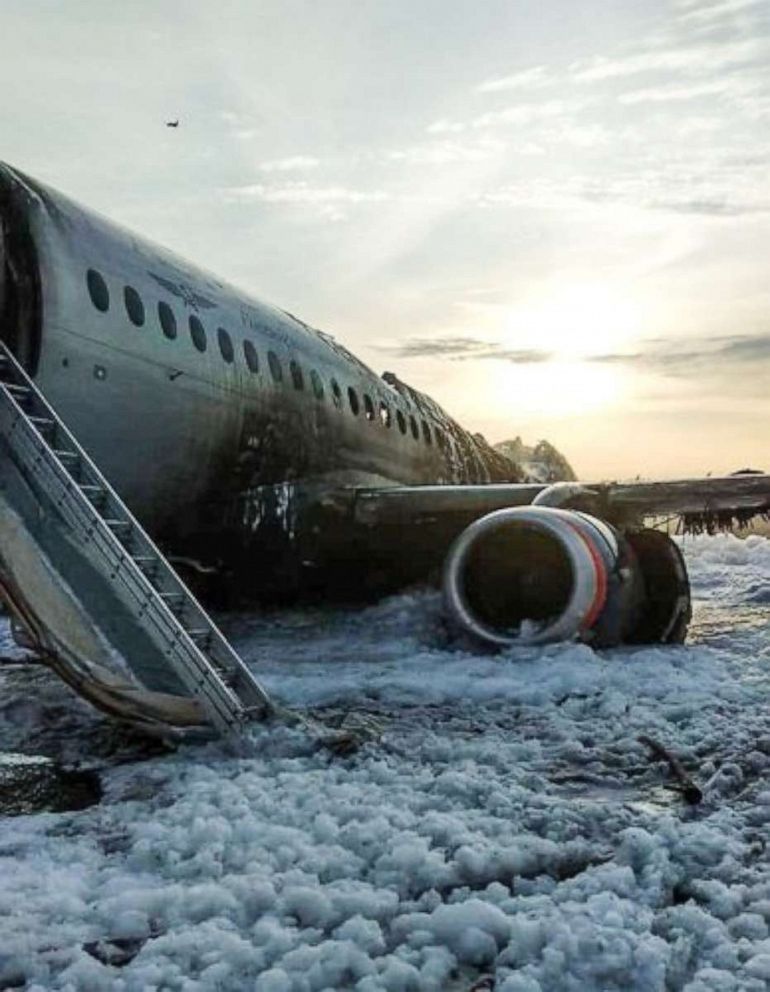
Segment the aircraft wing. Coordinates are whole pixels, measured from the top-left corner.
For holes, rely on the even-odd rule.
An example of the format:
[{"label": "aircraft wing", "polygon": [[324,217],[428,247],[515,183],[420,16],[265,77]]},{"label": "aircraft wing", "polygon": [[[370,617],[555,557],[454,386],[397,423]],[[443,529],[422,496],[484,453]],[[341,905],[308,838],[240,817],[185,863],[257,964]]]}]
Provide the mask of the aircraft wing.
[{"label": "aircraft wing", "polygon": [[[732,476],[683,480],[586,483],[584,496],[569,505],[587,510],[611,522],[626,525],[657,517],[681,516],[684,531],[713,531],[747,523],[755,516],[766,516],[770,511],[770,474],[738,474]],[[548,486],[544,484],[495,484],[487,485],[413,486],[356,489],[354,512],[356,521],[365,526],[421,522],[430,525],[453,519],[472,519],[500,508],[529,504]]]}]

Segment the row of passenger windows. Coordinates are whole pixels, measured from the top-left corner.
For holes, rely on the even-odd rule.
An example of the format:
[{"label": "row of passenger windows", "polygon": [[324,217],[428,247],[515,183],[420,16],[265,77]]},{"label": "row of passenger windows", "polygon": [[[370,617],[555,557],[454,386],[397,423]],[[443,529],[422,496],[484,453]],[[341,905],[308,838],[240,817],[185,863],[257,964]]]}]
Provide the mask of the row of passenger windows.
[{"label": "row of passenger windows", "polygon": [[[395,419],[401,434],[406,435],[408,430],[416,441],[421,435],[426,444],[432,445],[434,440],[443,451],[449,446],[446,437],[439,427],[432,430],[424,419],[419,424],[413,415],[407,416],[396,407]],[[110,294],[104,278],[97,270],[89,269],[86,278],[88,291],[94,307],[105,314],[110,308]],[[138,292],[131,285],[123,288],[123,300],[128,319],[137,327],[143,327],[146,317],[144,302]],[[390,407],[382,400],[377,407],[369,394],[363,393],[363,410],[365,418],[370,421],[378,420],[387,428],[392,428],[393,420]],[[176,339],[178,332],[176,317],[168,303],[160,301],[157,307],[158,320],[164,336],[170,340]],[[201,353],[206,352],[208,344],[206,329],[198,316],[192,313],[187,322],[192,345]],[[218,346],[222,358],[228,365],[235,362],[235,350],[231,336],[226,329],[219,327],[217,331]],[[244,339],[242,345],[244,359],[249,370],[256,375],[260,370],[260,360],[252,340]],[[284,381],[283,365],[274,351],[268,351],[267,362],[271,377],[276,384]],[[305,390],[305,376],[298,362],[293,359],[289,363],[289,373],[294,389]],[[318,372],[313,368],[309,374],[310,388],[318,401],[323,400],[325,395],[324,384]],[[353,415],[358,416],[362,408],[357,391],[351,386],[347,388],[348,405]],[[333,405],[338,408],[343,407],[343,393],[338,383],[333,377],[330,382]]]}]

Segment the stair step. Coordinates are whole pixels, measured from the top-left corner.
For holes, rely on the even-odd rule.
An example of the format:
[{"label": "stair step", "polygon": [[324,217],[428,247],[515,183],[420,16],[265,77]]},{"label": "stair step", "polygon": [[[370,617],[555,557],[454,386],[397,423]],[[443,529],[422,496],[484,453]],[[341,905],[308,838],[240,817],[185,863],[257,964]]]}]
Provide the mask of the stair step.
[{"label": "stair step", "polygon": [[92,500],[99,499],[105,499],[107,495],[106,491],[103,486],[96,484],[79,484],[79,488],[83,492],[85,496]]},{"label": "stair step", "polygon": [[13,383],[4,383],[4,388],[15,398],[29,398],[32,394],[31,390],[26,386]]},{"label": "stair step", "polygon": [[35,426],[40,433],[44,431],[52,429],[56,426],[55,421],[45,416],[30,416],[26,419]]},{"label": "stair step", "polygon": [[159,594],[162,599],[169,605],[176,603],[184,604],[186,601],[186,596],[180,592],[160,592]]},{"label": "stair step", "polygon": [[159,562],[157,558],[146,556],[133,556],[133,560],[139,568],[152,584],[154,581],[154,577],[158,570],[159,566]]},{"label": "stair step", "polygon": [[185,631],[190,638],[193,641],[200,646],[201,643],[205,643],[213,637],[213,631],[209,628],[199,628],[197,629],[189,629]]}]

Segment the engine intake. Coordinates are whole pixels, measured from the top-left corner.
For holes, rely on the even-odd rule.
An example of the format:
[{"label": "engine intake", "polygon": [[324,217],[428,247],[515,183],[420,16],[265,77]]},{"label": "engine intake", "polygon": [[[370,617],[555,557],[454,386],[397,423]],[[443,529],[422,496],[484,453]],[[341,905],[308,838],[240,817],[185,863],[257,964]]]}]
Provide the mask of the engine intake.
[{"label": "engine intake", "polygon": [[644,529],[623,534],[598,518],[577,511],[544,506],[528,506],[498,510],[475,521],[460,534],[451,547],[445,562],[443,584],[447,611],[463,629],[493,645],[536,645],[565,640],[582,640],[601,647],[622,643],[671,643],[683,640],[690,617],[690,598],[686,570],[679,549],[666,534]]}]

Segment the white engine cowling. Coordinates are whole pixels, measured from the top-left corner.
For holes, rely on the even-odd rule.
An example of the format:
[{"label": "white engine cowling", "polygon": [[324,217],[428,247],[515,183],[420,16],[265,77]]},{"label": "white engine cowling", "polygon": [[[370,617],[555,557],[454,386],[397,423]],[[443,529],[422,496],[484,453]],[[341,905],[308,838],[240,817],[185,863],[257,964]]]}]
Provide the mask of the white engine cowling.
[{"label": "white engine cowling", "polygon": [[679,549],[665,534],[647,530],[622,535],[602,520],[579,511],[543,506],[528,506],[497,510],[473,522],[457,537],[446,558],[443,581],[445,603],[451,617],[465,630],[492,645],[537,645],[556,641],[581,640],[604,646],[621,643],[672,642],[682,641],[690,616],[689,585]]}]

